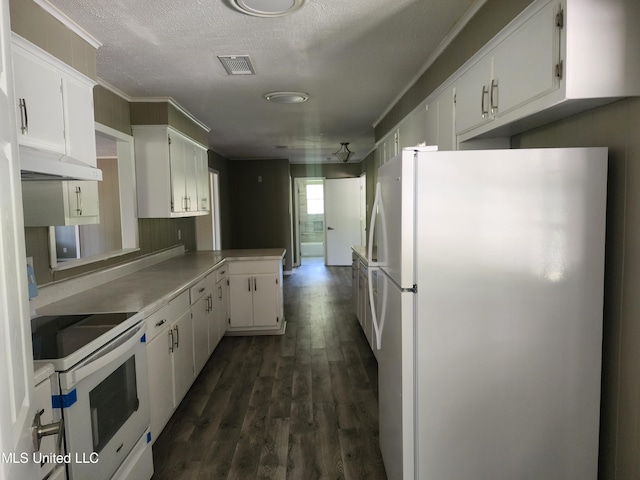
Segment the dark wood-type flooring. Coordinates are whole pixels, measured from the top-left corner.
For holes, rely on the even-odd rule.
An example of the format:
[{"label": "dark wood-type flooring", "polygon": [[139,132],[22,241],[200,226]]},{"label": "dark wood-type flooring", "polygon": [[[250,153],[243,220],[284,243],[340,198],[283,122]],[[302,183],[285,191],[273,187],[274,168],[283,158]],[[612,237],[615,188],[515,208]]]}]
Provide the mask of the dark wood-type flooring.
[{"label": "dark wood-type flooring", "polygon": [[377,365],[356,319],[351,303],[351,267],[324,267],[321,262],[306,260],[302,266],[284,280],[284,304],[287,328],[284,336],[224,337],[153,447],[155,473],[152,479],[285,479],[296,480],[319,479],[386,479],[378,444]]}]

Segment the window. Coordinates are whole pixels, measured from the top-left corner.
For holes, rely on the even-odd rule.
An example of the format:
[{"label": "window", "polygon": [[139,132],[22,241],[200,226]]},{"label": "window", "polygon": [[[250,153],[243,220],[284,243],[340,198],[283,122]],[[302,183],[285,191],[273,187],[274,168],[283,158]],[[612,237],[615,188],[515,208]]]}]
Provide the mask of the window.
[{"label": "window", "polygon": [[324,212],[323,184],[306,184],[307,202],[307,214],[323,214]]}]

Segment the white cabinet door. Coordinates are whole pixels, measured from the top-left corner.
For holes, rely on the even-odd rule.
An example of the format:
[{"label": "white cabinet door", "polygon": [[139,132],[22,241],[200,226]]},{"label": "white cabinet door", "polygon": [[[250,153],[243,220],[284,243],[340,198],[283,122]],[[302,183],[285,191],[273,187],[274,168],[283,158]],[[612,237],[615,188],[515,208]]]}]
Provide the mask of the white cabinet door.
[{"label": "white cabinet door", "polygon": [[229,275],[229,295],[230,327],[249,327],[253,326],[253,289],[252,282],[253,276],[247,275]]},{"label": "white cabinet door", "polygon": [[453,87],[449,87],[441,93],[427,105],[426,112],[426,132],[425,141],[426,145],[436,145],[439,151],[455,149],[454,102],[453,98],[454,92]]},{"label": "white cabinet door", "polygon": [[186,310],[172,325],[173,346],[172,359],[174,394],[174,404],[178,405],[183,398],[193,382],[194,378],[193,324],[190,310]]},{"label": "white cabinet door", "polygon": [[209,326],[210,300],[211,300],[208,292],[191,306],[192,317],[193,321],[193,340],[195,371],[195,376],[199,373],[206,363],[210,355],[209,342],[209,335],[210,337]]},{"label": "white cabinet door", "polygon": [[210,210],[209,191],[208,155],[206,150],[196,146],[196,156],[195,160],[196,164],[197,199],[197,210],[207,212]]},{"label": "white cabinet door", "polygon": [[219,290],[218,309],[218,322],[220,340],[224,336],[229,324],[229,278],[225,278],[218,283]]},{"label": "white cabinet door", "polygon": [[216,284],[212,294],[213,304],[212,316],[210,326],[210,342],[211,350],[213,351],[223,336],[226,331],[228,319],[228,279],[224,276]]},{"label": "white cabinet door", "polygon": [[91,217],[99,217],[99,206],[98,185],[96,181],[67,181],[66,186],[68,201],[68,213],[69,217],[77,219]]},{"label": "white cabinet door", "polygon": [[71,157],[93,167],[97,165],[93,95],[93,86],[67,76],[63,80],[63,85],[65,112],[66,152]]},{"label": "white cabinet door", "polygon": [[503,115],[521,107],[532,100],[559,88],[560,80],[555,74],[555,66],[559,57],[558,47],[559,43],[556,31],[555,18],[557,7],[556,2],[551,2],[539,11],[523,24],[504,41],[499,44],[493,52],[494,70],[494,104],[491,113],[496,116]]},{"label": "white cabinet door", "polygon": [[25,226],[56,226],[90,224],[99,223],[98,191],[97,181],[39,181],[37,182],[24,182],[22,186],[24,222]]},{"label": "white cabinet door", "polygon": [[186,164],[185,160],[186,150],[186,142],[180,136],[169,134],[169,144],[170,176],[172,199],[172,211],[178,213],[187,211],[186,184]]},{"label": "white cabinet door", "polygon": [[492,65],[492,57],[488,55],[481,59],[472,67],[460,77],[456,83],[455,106],[455,115],[456,133],[460,134],[491,121],[490,111],[491,93]]},{"label": "white cabinet door", "polygon": [[253,326],[278,326],[280,319],[278,315],[278,294],[279,288],[277,275],[273,274],[262,274],[253,276]]},{"label": "white cabinet door", "polygon": [[[61,153],[65,153],[64,121],[62,85],[62,78],[60,72],[55,68],[19,47],[14,46],[13,59],[14,68],[17,130],[19,144]],[[90,123],[93,129],[93,118]]]},{"label": "white cabinet door", "polygon": [[185,142],[184,158],[185,172],[185,186],[186,208],[187,211],[198,211],[199,204],[198,197],[197,161],[200,159],[197,156],[196,147],[193,143]]},{"label": "white cabinet door", "polygon": [[147,344],[147,362],[149,381],[150,414],[151,418],[150,426],[153,440],[155,441],[173,413],[174,407],[174,402],[172,378],[172,329],[166,328],[164,332],[159,333],[152,341]]}]

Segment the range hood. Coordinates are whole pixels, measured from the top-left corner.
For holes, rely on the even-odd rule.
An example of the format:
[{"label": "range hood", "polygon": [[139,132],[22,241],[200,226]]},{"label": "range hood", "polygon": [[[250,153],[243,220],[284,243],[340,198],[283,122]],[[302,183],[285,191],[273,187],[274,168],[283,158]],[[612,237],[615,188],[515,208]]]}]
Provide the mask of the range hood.
[{"label": "range hood", "polygon": [[57,153],[49,152],[26,146],[19,146],[20,157],[21,177],[23,181],[54,180],[85,180],[102,181],[102,172],[99,168],[92,167],[69,156]]}]

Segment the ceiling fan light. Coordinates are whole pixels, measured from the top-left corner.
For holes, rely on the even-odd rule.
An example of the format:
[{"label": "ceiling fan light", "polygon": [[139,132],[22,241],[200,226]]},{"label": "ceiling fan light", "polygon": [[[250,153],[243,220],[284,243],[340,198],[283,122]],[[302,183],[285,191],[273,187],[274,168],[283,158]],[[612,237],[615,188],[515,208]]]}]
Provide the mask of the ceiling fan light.
[{"label": "ceiling fan light", "polygon": [[278,17],[288,15],[299,9],[303,4],[305,0],[230,0],[231,5],[235,8],[244,13],[252,16],[265,17]]},{"label": "ceiling fan light", "polygon": [[349,142],[341,142],[341,146],[339,150],[332,154],[334,155],[334,156],[344,163],[348,162],[354,152],[353,152],[348,148]]}]

